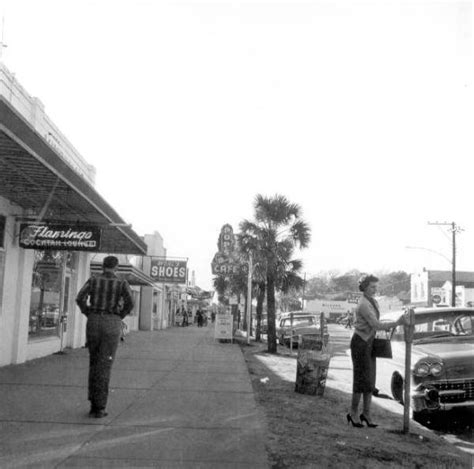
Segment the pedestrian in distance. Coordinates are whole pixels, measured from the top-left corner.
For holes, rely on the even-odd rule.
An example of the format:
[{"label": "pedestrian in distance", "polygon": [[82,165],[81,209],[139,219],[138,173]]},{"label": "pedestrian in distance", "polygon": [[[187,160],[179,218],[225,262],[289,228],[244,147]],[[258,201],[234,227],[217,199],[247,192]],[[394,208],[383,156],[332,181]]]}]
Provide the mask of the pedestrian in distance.
[{"label": "pedestrian in distance", "polygon": [[103,273],[99,275],[90,277],[78,293],[76,301],[82,313],[87,316],[86,337],[89,355],[88,398],[91,404],[89,417],[100,418],[107,416],[106,409],[111,371],[112,366],[122,330],[122,319],[132,311],[134,303],[130,287],[127,281],[119,279],[116,274],[119,262],[116,256],[106,256],[103,261]]},{"label": "pedestrian in distance", "polygon": [[188,326],[188,312],[183,307],[182,314],[183,318],[182,323],[182,327]]},{"label": "pedestrian in distance", "polygon": [[345,328],[353,329],[352,328],[353,321],[352,314],[350,312],[347,312],[346,319],[346,323]]},{"label": "pedestrian in distance", "polygon": [[[372,393],[375,389],[376,369],[376,358],[372,356],[373,341],[378,330],[388,330],[404,322],[403,314],[396,322],[381,322],[378,304],[374,298],[377,288],[378,278],[372,275],[364,275],[359,281],[359,289],[363,294],[356,309],[355,316],[354,331],[350,345],[353,368],[353,386],[351,408],[350,412],[346,416],[348,424],[350,423],[355,427],[362,427],[364,422],[368,427],[378,427],[371,421],[371,405]],[[359,403],[363,395],[363,413],[358,414]]]},{"label": "pedestrian in distance", "polygon": [[202,327],[203,325],[203,311],[202,313],[201,309],[198,309],[196,313],[197,321],[197,325],[198,327]]}]

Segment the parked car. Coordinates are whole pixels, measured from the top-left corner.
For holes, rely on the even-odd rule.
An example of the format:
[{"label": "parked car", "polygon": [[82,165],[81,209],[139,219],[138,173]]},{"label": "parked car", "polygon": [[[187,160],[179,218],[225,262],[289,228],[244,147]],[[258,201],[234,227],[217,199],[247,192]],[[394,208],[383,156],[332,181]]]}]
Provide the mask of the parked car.
[{"label": "parked car", "polygon": [[[319,318],[313,315],[300,313],[293,315],[293,324],[292,321],[291,316],[282,316],[280,319],[276,329],[278,340],[280,344],[289,346],[290,344],[291,337],[293,337],[293,344],[300,345],[303,335],[320,335],[321,331]],[[327,343],[329,336],[326,325],[324,325],[324,338]]]},{"label": "parked car", "polygon": [[[458,407],[474,407],[474,308],[452,307],[440,307],[436,308],[415,308],[415,327],[412,347],[411,370],[411,403],[414,419],[423,420],[430,415]],[[405,374],[405,339],[403,326],[398,326],[391,331],[393,359],[379,359],[380,363],[377,374],[377,387],[393,397],[397,401],[403,403],[403,394]],[[384,315],[383,319],[394,320],[403,312],[398,311]]]}]

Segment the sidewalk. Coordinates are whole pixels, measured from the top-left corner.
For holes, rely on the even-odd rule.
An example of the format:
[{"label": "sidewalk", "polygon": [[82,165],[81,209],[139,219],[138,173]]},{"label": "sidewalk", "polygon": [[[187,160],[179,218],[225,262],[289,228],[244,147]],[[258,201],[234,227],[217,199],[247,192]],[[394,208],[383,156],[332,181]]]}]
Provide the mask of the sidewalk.
[{"label": "sidewalk", "polygon": [[88,417],[89,405],[87,394],[88,353],[86,349],[67,350],[65,355],[54,355],[22,364],[0,368],[0,468],[23,467],[142,467],[177,468],[269,468],[265,445],[265,425],[263,416],[258,411],[245,361],[238,345],[222,344],[213,339],[212,325],[206,328],[189,327],[149,332],[132,332],[120,343],[112,373],[107,418],[93,419]]}]

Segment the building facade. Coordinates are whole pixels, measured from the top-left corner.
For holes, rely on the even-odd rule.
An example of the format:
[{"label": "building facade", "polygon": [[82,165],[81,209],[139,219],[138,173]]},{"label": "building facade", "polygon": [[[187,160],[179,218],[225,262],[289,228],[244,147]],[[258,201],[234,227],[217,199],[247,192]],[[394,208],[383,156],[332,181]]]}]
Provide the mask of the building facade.
[{"label": "building facade", "polygon": [[[85,344],[85,319],[75,304],[75,296],[90,274],[91,258],[100,254],[115,254],[141,257],[147,255],[147,245],[115,211],[94,188],[95,168],[87,163],[45,114],[42,103],[28,94],[4,65],[0,63],[0,366],[18,363],[57,352],[66,347],[79,347]],[[152,281],[137,268],[129,272],[132,278],[149,286]],[[139,327],[139,308],[136,319],[131,318],[131,327]],[[134,285],[137,296],[139,288]]]},{"label": "building facade", "polygon": [[[447,271],[429,270],[423,269],[422,271],[411,274],[411,304],[415,306],[450,306],[452,302],[452,271]],[[456,306],[474,306],[474,272],[458,271],[456,274]]]}]

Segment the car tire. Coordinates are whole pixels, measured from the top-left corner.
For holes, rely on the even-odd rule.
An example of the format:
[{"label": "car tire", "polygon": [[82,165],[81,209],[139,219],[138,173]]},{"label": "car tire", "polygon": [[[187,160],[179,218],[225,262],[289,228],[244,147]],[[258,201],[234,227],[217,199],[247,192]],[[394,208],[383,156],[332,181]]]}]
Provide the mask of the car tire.
[{"label": "car tire", "polygon": [[430,424],[433,420],[433,415],[430,413],[426,411],[420,411],[416,412],[414,411],[413,410],[412,415],[413,420],[419,423],[424,426],[426,426]]},{"label": "car tire", "polygon": [[399,373],[395,373],[392,375],[391,384],[391,391],[394,399],[403,405],[404,404],[403,395],[403,381],[404,381],[402,377]]}]

